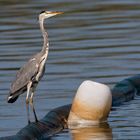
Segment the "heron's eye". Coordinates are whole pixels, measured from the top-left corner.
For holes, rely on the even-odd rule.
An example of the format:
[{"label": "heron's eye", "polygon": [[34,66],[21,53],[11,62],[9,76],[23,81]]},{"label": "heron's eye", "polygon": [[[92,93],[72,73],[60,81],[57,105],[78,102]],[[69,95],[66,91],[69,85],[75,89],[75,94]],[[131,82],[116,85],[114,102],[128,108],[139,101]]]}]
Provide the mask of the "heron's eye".
[{"label": "heron's eye", "polygon": [[44,11],[41,11],[40,14],[45,13],[45,9]]}]

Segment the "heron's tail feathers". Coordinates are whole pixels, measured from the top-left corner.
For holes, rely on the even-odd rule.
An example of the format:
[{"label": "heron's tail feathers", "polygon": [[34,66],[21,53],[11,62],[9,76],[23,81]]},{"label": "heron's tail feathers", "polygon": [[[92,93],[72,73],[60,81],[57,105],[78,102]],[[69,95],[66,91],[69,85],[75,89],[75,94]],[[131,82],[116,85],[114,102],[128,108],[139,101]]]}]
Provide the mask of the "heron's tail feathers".
[{"label": "heron's tail feathers", "polygon": [[7,99],[8,104],[9,103],[12,103],[16,101],[19,95],[15,96],[16,95],[9,95]]}]

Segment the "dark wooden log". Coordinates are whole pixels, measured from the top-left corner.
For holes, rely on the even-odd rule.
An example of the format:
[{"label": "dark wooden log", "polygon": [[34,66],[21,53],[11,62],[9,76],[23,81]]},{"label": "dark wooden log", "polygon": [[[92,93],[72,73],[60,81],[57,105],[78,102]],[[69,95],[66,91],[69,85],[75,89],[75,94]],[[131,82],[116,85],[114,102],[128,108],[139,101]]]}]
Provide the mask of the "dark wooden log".
[{"label": "dark wooden log", "polygon": [[[71,106],[72,105],[65,105],[52,110],[42,119],[37,123],[32,123],[26,126],[19,131],[16,135],[7,137],[1,137],[0,140],[40,140],[45,140],[47,137],[47,139],[53,135],[60,132],[64,129],[67,128],[67,121]],[[125,102],[134,99],[136,93],[138,96],[140,93],[140,75],[137,75],[126,79],[119,82],[113,87],[112,91],[112,95],[113,99],[112,102],[112,106],[116,106],[120,105]]]}]

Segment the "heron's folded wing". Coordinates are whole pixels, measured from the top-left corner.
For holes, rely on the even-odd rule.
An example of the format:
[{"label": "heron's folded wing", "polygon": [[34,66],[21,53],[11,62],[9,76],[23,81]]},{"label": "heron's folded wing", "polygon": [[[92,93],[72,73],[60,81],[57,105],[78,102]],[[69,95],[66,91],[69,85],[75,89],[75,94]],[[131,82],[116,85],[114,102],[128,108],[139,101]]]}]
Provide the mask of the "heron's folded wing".
[{"label": "heron's folded wing", "polygon": [[23,88],[27,85],[29,81],[33,79],[36,75],[38,71],[39,66],[39,62],[34,58],[35,59],[30,59],[17,73],[16,78],[13,82],[10,89],[10,92],[13,93]]}]

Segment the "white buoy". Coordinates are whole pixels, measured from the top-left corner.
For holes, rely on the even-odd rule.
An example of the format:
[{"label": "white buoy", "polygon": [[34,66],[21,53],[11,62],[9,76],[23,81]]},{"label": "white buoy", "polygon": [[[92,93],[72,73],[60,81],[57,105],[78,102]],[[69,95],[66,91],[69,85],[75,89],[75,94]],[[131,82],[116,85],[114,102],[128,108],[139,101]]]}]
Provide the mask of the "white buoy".
[{"label": "white buoy", "polygon": [[83,82],[78,89],[72,104],[71,110],[68,119],[68,125],[84,124],[88,124],[90,125],[104,121],[106,121],[110,111],[112,103],[112,95],[109,87],[106,85],[88,80],[87,80]]}]

